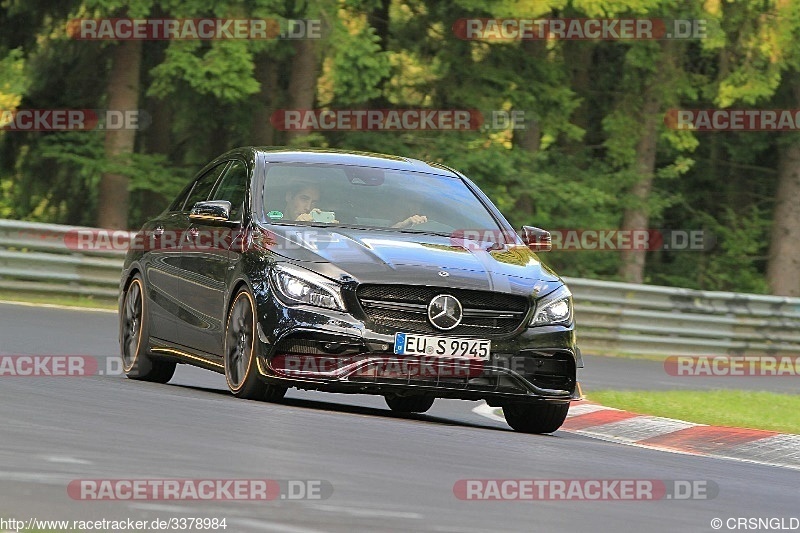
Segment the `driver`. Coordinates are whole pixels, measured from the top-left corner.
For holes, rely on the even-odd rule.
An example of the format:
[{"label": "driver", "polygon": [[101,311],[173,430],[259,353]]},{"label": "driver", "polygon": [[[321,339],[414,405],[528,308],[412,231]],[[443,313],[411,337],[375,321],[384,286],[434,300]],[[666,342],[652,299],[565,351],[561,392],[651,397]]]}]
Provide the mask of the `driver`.
[{"label": "driver", "polygon": [[400,216],[406,216],[404,215],[410,212],[412,214],[396,223],[391,226],[392,228],[405,229],[411,228],[417,225],[426,223],[429,220],[427,216],[419,214],[422,210],[422,201],[418,198],[410,198],[405,204],[405,214]]},{"label": "driver", "polygon": [[[306,182],[295,182],[290,185],[285,197],[286,203],[286,207],[284,211],[285,218],[289,220],[302,221],[313,221],[313,212],[321,213],[323,211],[317,207],[320,197],[320,191],[318,186],[314,184]],[[332,220],[333,224],[339,221]]]},{"label": "driver", "polygon": [[405,219],[392,225],[393,228],[397,228],[402,229],[411,228],[417,225],[422,224],[427,222],[427,216],[417,214],[413,214]]}]

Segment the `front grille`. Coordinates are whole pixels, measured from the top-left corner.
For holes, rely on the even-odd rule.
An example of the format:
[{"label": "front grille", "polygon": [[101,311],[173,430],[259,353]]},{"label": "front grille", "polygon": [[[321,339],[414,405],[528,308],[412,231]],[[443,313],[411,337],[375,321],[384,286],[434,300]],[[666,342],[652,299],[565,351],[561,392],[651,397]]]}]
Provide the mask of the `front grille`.
[{"label": "front grille", "polygon": [[[492,337],[511,333],[518,328],[528,312],[529,301],[527,297],[494,292],[436,287],[397,285],[382,285],[364,284],[357,289],[358,300],[367,317],[375,324],[396,331],[437,334]],[[443,293],[452,295],[460,301],[463,309],[463,320],[456,328],[444,332],[431,325],[427,317],[427,307],[432,298]]]}]

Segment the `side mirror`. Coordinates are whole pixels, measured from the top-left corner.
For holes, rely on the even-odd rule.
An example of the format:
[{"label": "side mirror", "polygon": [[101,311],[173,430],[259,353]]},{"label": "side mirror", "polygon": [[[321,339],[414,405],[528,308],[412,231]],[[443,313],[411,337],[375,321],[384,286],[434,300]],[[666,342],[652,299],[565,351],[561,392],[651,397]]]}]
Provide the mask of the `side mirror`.
[{"label": "side mirror", "polygon": [[189,214],[189,219],[204,223],[226,223],[230,222],[231,202],[223,200],[215,201],[203,201],[195,203]]},{"label": "side mirror", "polygon": [[550,232],[533,226],[523,226],[521,236],[523,241],[532,251],[539,252],[551,251],[552,247]]}]

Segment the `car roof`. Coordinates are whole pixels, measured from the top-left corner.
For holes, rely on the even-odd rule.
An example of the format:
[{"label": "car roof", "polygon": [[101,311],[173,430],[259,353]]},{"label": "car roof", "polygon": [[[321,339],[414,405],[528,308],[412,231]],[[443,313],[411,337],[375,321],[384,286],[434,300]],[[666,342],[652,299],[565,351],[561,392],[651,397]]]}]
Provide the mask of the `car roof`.
[{"label": "car roof", "polygon": [[422,172],[453,177],[459,176],[453,169],[441,164],[398,156],[368,152],[330,149],[288,149],[284,147],[262,147],[250,146],[235,149],[223,154],[219,159],[236,154],[255,156],[257,154],[263,154],[265,161],[279,163],[288,162],[326,164],[335,164]]}]

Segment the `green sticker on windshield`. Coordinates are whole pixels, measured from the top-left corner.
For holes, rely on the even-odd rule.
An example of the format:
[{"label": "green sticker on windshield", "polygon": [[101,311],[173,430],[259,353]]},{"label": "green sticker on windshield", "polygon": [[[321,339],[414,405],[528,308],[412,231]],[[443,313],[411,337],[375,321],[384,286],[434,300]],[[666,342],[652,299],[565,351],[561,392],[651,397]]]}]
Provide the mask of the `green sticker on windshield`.
[{"label": "green sticker on windshield", "polygon": [[281,211],[271,211],[267,213],[267,216],[271,219],[282,219],[284,215]]}]

